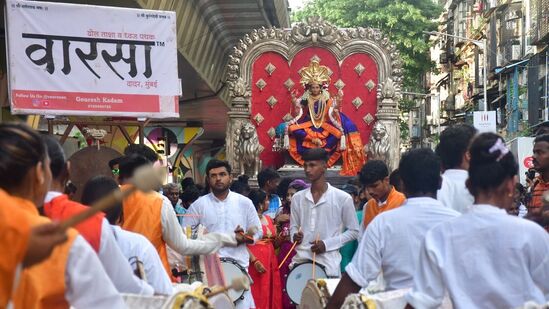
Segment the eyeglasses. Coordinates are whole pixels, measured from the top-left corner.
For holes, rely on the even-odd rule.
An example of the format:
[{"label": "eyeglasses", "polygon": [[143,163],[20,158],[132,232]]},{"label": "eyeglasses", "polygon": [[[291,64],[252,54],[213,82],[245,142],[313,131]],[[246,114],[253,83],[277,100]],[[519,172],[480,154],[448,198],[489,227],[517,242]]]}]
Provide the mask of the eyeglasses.
[{"label": "eyeglasses", "polygon": [[112,169],[111,171],[113,175],[114,175],[118,176],[120,172],[120,170],[118,169]]}]

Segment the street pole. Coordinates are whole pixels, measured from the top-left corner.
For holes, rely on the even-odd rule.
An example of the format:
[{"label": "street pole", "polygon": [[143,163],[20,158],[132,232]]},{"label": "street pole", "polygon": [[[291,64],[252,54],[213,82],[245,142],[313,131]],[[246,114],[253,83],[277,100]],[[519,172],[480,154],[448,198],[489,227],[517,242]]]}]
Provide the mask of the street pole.
[{"label": "street pole", "polygon": [[487,83],[488,79],[487,76],[488,58],[487,54],[488,54],[487,40],[485,37],[482,42],[484,63],[483,68],[483,94],[484,98],[483,102],[483,106],[482,110],[484,111],[488,111],[488,104],[487,99],[488,101],[487,92]]}]

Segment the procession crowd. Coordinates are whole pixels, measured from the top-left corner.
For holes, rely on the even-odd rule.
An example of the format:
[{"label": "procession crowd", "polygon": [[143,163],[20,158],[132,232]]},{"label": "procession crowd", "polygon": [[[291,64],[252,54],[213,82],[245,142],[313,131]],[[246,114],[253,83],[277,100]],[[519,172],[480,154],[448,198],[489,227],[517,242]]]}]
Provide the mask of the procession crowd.
[{"label": "procession crowd", "polygon": [[[295,308],[304,283],[291,276],[303,266],[315,269],[312,277],[341,278],[328,303],[327,308],[340,308],[346,297],[381,281],[386,291],[410,288],[405,297],[410,308],[438,308],[447,296],[455,308],[516,308],[529,301],[544,305],[549,299],[549,209],[544,207],[544,192],[549,189],[549,134],[538,134],[533,145],[534,173],[525,188],[517,182],[518,164],[501,136],[491,133],[478,134],[471,126],[463,124],[452,126],[443,131],[437,149],[414,149],[403,154],[396,170],[391,171],[384,161],[370,160],[340,188],[331,185],[326,178],[328,154],[323,148],[310,148],[302,154],[305,179],[282,178],[274,169],[264,169],[257,174],[258,189],[250,189],[246,175],[233,181],[231,166],[225,161],[213,159],[206,166],[205,187],[186,177],[181,184],[167,184],[158,192],[133,191],[121,202],[68,229],[64,224],[66,220],[87,211],[93,204],[131,189],[140,168],[155,165],[158,155],[146,146],[129,145],[123,155],[109,162],[113,175],[92,177],[83,188],[80,204],[69,197],[71,166],[55,137],[40,134],[23,124],[0,124],[0,246],[3,254],[0,258],[0,308],[126,308],[122,293],[148,296],[174,294],[174,283],[185,283],[190,272],[184,270],[186,256],[202,256],[217,253],[222,259],[229,260],[251,279],[251,288],[235,300],[235,308]],[[185,232],[188,226],[195,230],[200,225],[208,232],[195,239]]]}]

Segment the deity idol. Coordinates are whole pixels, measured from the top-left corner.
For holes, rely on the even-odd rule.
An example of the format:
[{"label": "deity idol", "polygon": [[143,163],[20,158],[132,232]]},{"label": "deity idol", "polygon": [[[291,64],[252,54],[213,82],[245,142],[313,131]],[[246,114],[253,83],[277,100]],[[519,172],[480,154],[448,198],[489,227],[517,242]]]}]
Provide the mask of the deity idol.
[{"label": "deity idol", "polygon": [[306,90],[299,101],[292,92],[292,102],[296,116],[285,124],[284,148],[288,149],[290,155],[298,164],[303,164],[302,154],[307,149],[321,147],[328,151],[329,156],[328,167],[333,166],[342,157],[342,166],[341,175],[355,176],[366,160],[360,135],[355,124],[345,115],[339,111],[343,95],[343,91],[339,91],[336,97],[331,98],[327,89],[330,81],[329,71],[326,66],[321,66],[318,61],[312,60],[309,66],[301,68],[299,72],[301,78],[300,82]]}]

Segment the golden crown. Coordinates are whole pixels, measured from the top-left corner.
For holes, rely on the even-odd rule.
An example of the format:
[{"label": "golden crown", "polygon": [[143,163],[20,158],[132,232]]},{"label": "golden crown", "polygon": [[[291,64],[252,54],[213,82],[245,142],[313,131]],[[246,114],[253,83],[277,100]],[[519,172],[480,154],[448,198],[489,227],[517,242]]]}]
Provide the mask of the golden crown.
[{"label": "golden crown", "polygon": [[330,76],[328,67],[319,64],[318,60],[312,60],[309,65],[310,66],[300,68],[299,73],[301,77],[300,83],[303,85],[317,84],[321,85],[330,82]]}]

